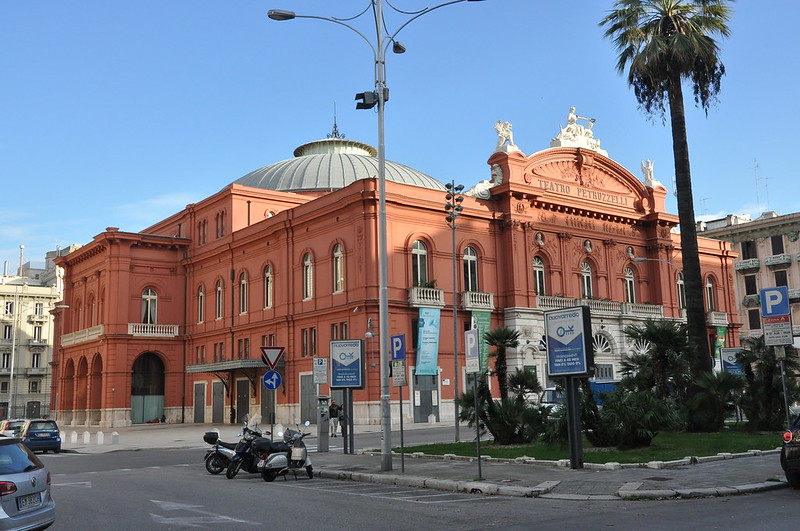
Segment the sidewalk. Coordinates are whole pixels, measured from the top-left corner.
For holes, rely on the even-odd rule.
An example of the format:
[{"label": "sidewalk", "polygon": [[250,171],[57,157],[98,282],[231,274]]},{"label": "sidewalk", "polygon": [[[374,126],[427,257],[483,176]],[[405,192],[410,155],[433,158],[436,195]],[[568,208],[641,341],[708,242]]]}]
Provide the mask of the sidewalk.
[{"label": "sidewalk", "polygon": [[[658,462],[639,465],[624,465],[609,463],[603,465],[585,464],[583,469],[571,470],[568,460],[546,462],[520,458],[513,461],[485,458],[481,462],[482,481],[478,481],[478,464],[476,459],[453,456],[438,457],[413,454],[393,455],[391,471],[380,471],[382,460],[380,453],[361,451],[355,454],[342,454],[341,439],[331,439],[331,452],[316,453],[314,439],[308,440],[315,473],[320,477],[465,492],[517,496],[583,500],[662,499],[737,495],[787,487],[779,461],[779,450],[753,451],[740,454],[724,454],[670,462]],[[235,425],[154,424],[108,429],[62,428],[62,447],[65,452],[94,453],[151,448],[207,448],[201,437],[207,431],[219,430],[222,440],[233,441],[238,430]],[[380,433],[380,426],[355,426],[356,435]],[[406,429],[424,429],[431,425],[421,424]],[[102,440],[103,444],[98,444],[99,431]]]}]

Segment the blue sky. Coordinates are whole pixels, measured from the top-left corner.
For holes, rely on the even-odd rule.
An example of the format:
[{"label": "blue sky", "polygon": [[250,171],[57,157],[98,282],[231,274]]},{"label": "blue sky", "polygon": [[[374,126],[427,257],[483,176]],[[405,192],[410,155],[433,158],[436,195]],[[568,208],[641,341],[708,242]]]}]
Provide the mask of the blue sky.
[{"label": "blue sky", "polygon": [[[253,169],[292,157],[293,148],[331,132],[335,105],[339,130],[348,138],[378,146],[376,113],[354,110],[354,93],[373,89],[372,51],[357,35],[335,24],[315,20],[271,21],[265,15],[273,7],[318,16],[351,17],[367,6],[367,0],[234,0],[142,0],[134,2],[39,0],[0,2],[0,58],[4,80],[0,87],[0,179],[4,201],[0,210],[0,258],[14,272],[24,244],[26,261],[41,262],[46,251],[76,243],[85,244],[109,225],[136,232],[217,191]],[[612,0],[491,0],[450,6],[416,19],[397,36],[408,52],[387,58],[386,150],[388,159],[409,165],[445,182],[452,180],[469,186],[490,176],[486,161],[496,145],[495,121],[511,122],[516,143],[526,155],[547,148],[574,105],[579,115],[596,118],[594,133],[610,156],[641,178],[640,160],[653,159],[656,178],[672,190],[673,169],[670,128],[640,112],[626,80],[615,71],[616,53],[597,24],[613,5]],[[800,75],[796,38],[800,4],[795,0],[742,0],[734,4],[730,38],[721,42],[726,70],[719,101],[707,115],[686,100],[696,215],[708,218],[770,210],[783,214],[800,211],[796,166],[783,163],[800,144],[795,115]],[[393,4],[409,12],[433,4],[420,0],[393,0]],[[351,22],[370,37],[375,34],[368,17]],[[406,20],[387,9],[387,24],[393,31]],[[672,195],[667,210],[678,213]]]}]

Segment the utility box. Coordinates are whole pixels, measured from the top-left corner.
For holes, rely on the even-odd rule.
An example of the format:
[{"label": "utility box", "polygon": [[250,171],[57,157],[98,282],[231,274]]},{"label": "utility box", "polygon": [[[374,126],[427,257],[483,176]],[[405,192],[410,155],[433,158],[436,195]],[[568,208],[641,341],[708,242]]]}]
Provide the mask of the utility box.
[{"label": "utility box", "polygon": [[329,406],[330,396],[326,395],[319,395],[318,399],[317,416],[318,438],[317,452],[329,452],[329,435],[330,431]]}]

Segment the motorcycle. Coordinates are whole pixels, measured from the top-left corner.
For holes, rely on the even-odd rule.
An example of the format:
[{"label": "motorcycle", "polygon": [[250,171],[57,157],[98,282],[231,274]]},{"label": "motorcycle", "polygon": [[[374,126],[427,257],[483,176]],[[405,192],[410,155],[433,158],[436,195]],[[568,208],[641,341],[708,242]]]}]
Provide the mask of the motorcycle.
[{"label": "motorcycle", "polygon": [[[258,472],[257,466],[262,456],[268,455],[273,444],[271,439],[262,436],[262,432],[257,427],[257,423],[250,427],[248,425],[247,419],[245,418],[243,429],[240,434],[241,438],[236,444],[226,470],[226,477],[231,480],[237,475],[240,470],[252,473]],[[265,435],[272,435],[268,430]]]},{"label": "motorcycle", "polygon": [[204,460],[207,471],[211,474],[216,475],[227,469],[231,459],[235,453],[236,443],[230,443],[219,440],[219,434],[214,431],[204,433],[203,438],[204,442],[213,446],[206,453]]},{"label": "motorcycle", "polygon": [[[313,468],[303,439],[311,433],[302,433],[298,430],[288,429],[282,434],[285,445],[277,445],[273,443],[270,453],[262,457],[257,464],[257,468],[266,482],[272,482],[279,476],[293,472],[297,477],[297,472],[305,470],[309,479],[313,478]],[[308,427],[311,423],[307,421],[303,424]]]}]

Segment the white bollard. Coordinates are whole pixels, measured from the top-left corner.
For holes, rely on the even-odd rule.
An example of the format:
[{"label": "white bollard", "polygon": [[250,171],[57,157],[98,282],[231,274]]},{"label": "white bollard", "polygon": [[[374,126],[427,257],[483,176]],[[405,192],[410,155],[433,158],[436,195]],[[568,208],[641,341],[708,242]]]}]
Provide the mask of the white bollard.
[{"label": "white bollard", "polygon": [[96,440],[98,445],[103,445],[104,443],[104,434],[102,431],[98,431],[96,435]]},{"label": "white bollard", "polygon": [[91,443],[91,435],[89,431],[84,431],[83,434],[83,444],[87,445]]},{"label": "white bollard", "polygon": [[77,444],[78,440],[78,435],[76,431],[74,429],[70,434],[70,443],[75,444]]},{"label": "white bollard", "polygon": [[112,433],[111,440],[111,444],[114,445],[120,444],[119,443],[119,433],[115,431],[113,432]]}]

